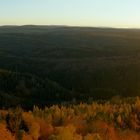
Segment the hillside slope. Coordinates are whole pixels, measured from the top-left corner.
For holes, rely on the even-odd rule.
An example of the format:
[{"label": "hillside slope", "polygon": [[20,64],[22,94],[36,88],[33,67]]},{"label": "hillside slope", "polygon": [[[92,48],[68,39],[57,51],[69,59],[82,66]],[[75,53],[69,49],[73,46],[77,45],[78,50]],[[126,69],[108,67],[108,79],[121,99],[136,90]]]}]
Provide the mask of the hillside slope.
[{"label": "hillside slope", "polygon": [[[41,79],[48,79],[54,82],[61,87],[68,91],[72,93],[73,98],[88,99],[89,97],[93,97],[93,99],[106,99],[110,98],[115,95],[128,96],[133,96],[140,95],[140,30],[136,29],[123,29],[101,28],[72,27],[58,26],[35,26],[28,25],[24,26],[6,26],[0,27],[0,66],[1,68],[24,74],[25,73],[37,76]],[[66,91],[66,98],[69,99],[67,96],[68,93]],[[33,94],[32,97],[36,97]],[[55,89],[54,87],[51,89]]]}]

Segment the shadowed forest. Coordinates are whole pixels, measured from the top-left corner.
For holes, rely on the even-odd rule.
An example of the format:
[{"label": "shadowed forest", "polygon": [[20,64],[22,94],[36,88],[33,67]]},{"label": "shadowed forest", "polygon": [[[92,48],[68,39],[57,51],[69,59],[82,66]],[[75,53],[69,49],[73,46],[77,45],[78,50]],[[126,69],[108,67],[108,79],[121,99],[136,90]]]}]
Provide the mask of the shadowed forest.
[{"label": "shadowed forest", "polygon": [[136,29],[124,29],[102,28],[71,27],[63,26],[35,26],[28,25],[24,26],[4,26],[0,27],[0,107],[12,107],[19,105],[30,110],[35,105],[40,106],[64,103],[70,103],[74,101],[80,104],[80,101],[95,100],[106,100],[116,96],[124,97],[133,96],[140,96],[140,60],[139,62],[140,54],[140,30]]}]

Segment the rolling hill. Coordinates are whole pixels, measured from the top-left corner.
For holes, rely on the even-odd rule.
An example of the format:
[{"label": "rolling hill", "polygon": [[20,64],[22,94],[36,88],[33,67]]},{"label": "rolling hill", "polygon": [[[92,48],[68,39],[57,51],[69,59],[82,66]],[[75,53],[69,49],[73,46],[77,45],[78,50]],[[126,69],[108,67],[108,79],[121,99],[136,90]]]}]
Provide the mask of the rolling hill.
[{"label": "rolling hill", "polygon": [[[70,101],[74,99],[79,100],[86,100],[92,97],[94,100],[101,99],[109,99],[117,95],[124,97],[129,96],[140,96],[140,29],[124,29],[102,28],[80,27],[56,26],[42,26],[26,25],[24,26],[0,26],[0,68],[4,71],[9,71],[15,75],[11,78],[8,73],[8,85],[6,88],[0,87],[1,95],[0,93],[1,98],[5,100],[8,99],[9,107],[14,100],[20,101],[14,104],[26,104],[30,102],[32,107],[33,104],[38,104],[42,105],[50,103],[66,101]],[[24,78],[24,85],[28,86],[28,81],[32,86],[28,88],[29,92],[27,96],[27,91],[18,92],[17,87]],[[41,83],[39,87],[37,83],[33,84],[29,79],[34,79],[40,83]],[[10,79],[12,83],[16,82],[12,90],[10,88]],[[5,80],[0,80],[1,84]]]}]

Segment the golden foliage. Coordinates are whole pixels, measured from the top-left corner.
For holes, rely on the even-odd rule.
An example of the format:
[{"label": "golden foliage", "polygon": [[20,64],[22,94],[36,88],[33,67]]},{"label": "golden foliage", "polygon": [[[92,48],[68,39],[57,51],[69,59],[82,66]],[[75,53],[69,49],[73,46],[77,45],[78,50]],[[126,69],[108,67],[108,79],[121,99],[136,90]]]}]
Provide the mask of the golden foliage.
[{"label": "golden foliage", "polygon": [[31,136],[27,134],[24,134],[22,138],[22,140],[33,140]]},{"label": "golden foliage", "polygon": [[69,126],[62,127],[58,127],[57,130],[57,140],[73,140],[74,139],[75,131],[76,133],[76,128],[72,125],[67,125]]},{"label": "golden foliage", "polygon": [[40,135],[40,125],[36,122],[32,122],[30,127],[29,128],[29,133],[33,139],[34,140],[38,140],[38,139]]},{"label": "golden foliage", "polygon": [[140,130],[140,100],[138,97],[132,99],[121,101],[114,104],[110,102],[101,103],[93,102],[92,104],[82,103],[78,105],[62,106],[54,105],[50,107],[45,107],[45,109],[41,109],[35,106],[33,111],[26,112],[19,108],[14,110],[10,109],[11,110],[0,110],[0,140],[140,140],[140,134],[138,133]]},{"label": "golden foliage", "polygon": [[84,140],[102,140],[102,139],[99,134],[87,134],[84,138]]},{"label": "golden foliage", "polygon": [[9,132],[11,131],[8,131],[5,124],[1,123],[0,124],[0,140],[16,140],[14,136],[13,137],[11,133]]},{"label": "golden foliage", "polygon": [[50,137],[53,133],[54,129],[52,125],[47,123],[43,120],[38,118],[37,121],[40,126],[40,138],[41,140],[45,140],[49,138],[49,135]]}]

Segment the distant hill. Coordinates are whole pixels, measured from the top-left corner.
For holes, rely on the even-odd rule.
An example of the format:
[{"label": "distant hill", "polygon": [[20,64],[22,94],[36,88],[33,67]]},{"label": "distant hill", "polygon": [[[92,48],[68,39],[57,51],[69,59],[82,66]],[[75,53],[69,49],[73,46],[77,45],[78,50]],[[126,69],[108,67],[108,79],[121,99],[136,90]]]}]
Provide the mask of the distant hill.
[{"label": "distant hill", "polygon": [[[86,100],[91,97],[94,99],[108,99],[116,95],[124,96],[133,96],[140,95],[140,29],[124,29],[102,28],[80,27],[54,26],[42,26],[27,25],[23,26],[0,26],[0,68],[22,75],[30,75],[42,81],[44,87],[39,87],[35,93],[30,89],[31,96],[28,97],[29,99],[38,100],[36,104],[43,104],[50,101],[53,102],[70,101],[74,99],[81,100]],[[8,97],[14,100],[17,98],[23,99],[23,98],[14,94],[15,90],[11,91],[6,88],[0,91],[4,94],[2,96],[8,95]],[[55,98],[55,94],[62,92],[61,97]],[[51,83],[46,82],[47,78]],[[49,92],[54,89],[53,93]],[[27,78],[29,82],[31,78]],[[21,96],[24,96],[24,91]],[[39,99],[38,96],[42,96]],[[46,89],[47,87],[51,90]]]}]

